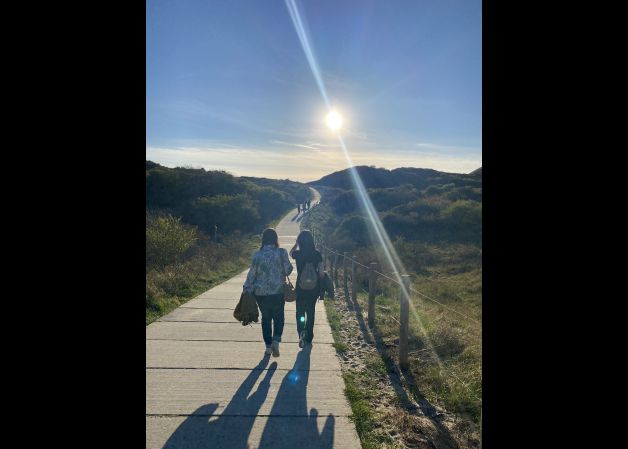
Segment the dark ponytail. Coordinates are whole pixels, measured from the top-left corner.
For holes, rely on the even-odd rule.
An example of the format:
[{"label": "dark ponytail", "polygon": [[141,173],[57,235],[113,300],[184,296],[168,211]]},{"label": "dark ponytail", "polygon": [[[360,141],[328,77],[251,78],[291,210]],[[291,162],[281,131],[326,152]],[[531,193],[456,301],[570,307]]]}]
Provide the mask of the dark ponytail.
[{"label": "dark ponytail", "polygon": [[313,236],[309,230],[304,230],[299,233],[297,239],[297,243],[299,247],[300,252],[305,258],[309,258],[314,255],[315,251],[316,251]]}]

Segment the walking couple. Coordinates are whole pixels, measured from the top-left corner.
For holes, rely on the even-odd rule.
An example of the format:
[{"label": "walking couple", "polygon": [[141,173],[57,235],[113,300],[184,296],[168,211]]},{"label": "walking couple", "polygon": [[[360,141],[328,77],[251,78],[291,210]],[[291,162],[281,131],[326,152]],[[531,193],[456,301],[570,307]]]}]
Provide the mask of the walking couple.
[{"label": "walking couple", "polygon": [[[263,337],[266,347],[266,353],[278,357],[280,344],[284,325],[284,308],[283,287],[285,278],[292,272],[293,268],[288,258],[288,254],[285,249],[279,247],[278,236],[274,229],[269,228],[263,232],[262,237],[261,248],[254,254],[249,272],[243,287],[245,291],[254,294],[262,316],[261,324]],[[322,267],[322,256],[315,248],[314,242],[311,232],[303,229],[298,236],[295,244],[290,251],[290,255],[296,262],[297,268],[296,293],[296,322],[300,349],[312,343],[316,301],[320,295],[321,280],[324,275]],[[309,278],[313,269],[316,274],[314,283]]]}]

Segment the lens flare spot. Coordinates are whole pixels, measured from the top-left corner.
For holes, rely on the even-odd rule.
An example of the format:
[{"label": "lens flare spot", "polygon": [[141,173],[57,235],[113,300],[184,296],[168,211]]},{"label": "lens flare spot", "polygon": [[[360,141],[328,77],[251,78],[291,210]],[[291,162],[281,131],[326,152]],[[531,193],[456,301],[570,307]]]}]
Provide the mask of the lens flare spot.
[{"label": "lens flare spot", "polygon": [[343,118],[337,111],[333,110],[327,114],[326,119],[326,124],[332,131],[336,131],[342,128],[343,122]]},{"label": "lens flare spot", "polygon": [[303,316],[301,316],[300,319],[301,322],[304,322],[305,321],[305,317]]},{"label": "lens flare spot", "polygon": [[293,371],[290,372],[287,377],[289,381],[292,384],[297,384],[300,378],[298,372],[293,370]]}]

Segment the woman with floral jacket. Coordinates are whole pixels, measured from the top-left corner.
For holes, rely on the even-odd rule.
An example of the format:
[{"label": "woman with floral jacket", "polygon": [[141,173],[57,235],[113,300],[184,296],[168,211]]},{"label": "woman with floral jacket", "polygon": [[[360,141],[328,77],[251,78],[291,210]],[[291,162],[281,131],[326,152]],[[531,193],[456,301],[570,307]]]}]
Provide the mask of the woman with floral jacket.
[{"label": "woman with floral jacket", "polygon": [[286,249],[279,248],[277,232],[273,229],[269,228],[263,231],[261,247],[253,256],[252,263],[243,287],[248,292],[254,294],[262,316],[261,322],[263,338],[266,345],[266,354],[271,354],[275,357],[279,357],[279,346],[284,326],[284,309],[283,288],[285,277],[293,271]]}]

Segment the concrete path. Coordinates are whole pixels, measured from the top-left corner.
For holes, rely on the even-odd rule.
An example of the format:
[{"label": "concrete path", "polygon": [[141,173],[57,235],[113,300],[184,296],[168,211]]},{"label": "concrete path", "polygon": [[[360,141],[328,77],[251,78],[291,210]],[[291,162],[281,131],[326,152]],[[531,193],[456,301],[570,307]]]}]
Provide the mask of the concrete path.
[{"label": "concrete path", "polygon": [[[295,449],[331,448],[361,449],[354,424],[348,419],[351,410],[343,392],[344,387],[340,365],[332,345],[333,341],[323,304],[317,303],[313,348],[299,351],[294,303],[287,303],[285,309],[285,325],[279,357],[265,356],[260,323],[243,326],[232,317],[248,270],[191,300],[146,328],[146,448],[151,449],[171,448],[226,449]],[[277,225],[281,247],[289,250],[295,242],[302,214],[296,217],[296,208]],[[290,279],[295,283],[296,265]]]}]

